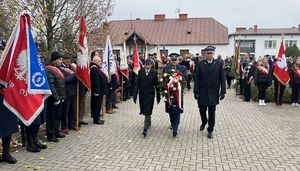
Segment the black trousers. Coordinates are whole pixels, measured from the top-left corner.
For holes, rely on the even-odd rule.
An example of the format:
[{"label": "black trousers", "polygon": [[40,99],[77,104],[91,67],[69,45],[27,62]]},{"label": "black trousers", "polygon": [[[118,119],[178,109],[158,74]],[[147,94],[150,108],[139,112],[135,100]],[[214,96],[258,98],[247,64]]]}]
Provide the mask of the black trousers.
[{"label": "black trousers", "polygon": [[244,100],[246,101],[250,101],[251,97],[251,84],[248,84],[246,80],[244,80]]},{"label": "black trousers", "polygon": [[10,147],[11,139],[11,135],[4,137],[2,137],[2,144],[3,150],[2,154],[6,154],[10,153]]},{"label": "black trousers", "polygon": [[31,124],[30,126],[26,126],[25,128],[26,134],[27,145],[34,144],[32,143],[39,141],[37,140],[38,136],[39,128],[40,128],[40,124]]},{"label": "black trousers", "polygon": [[146,130],[150,128],[151,126],[151,115],[145,115],[144,125],[144,129],[146,129]]},{"label": "black trousers", "polygon": [[241,77],[239,80],[239,84],[240,88],[239,86],[240,90],[240,95],[243,95],[244,91],[243,93],[244,85],[244,81]]},{"label": "black trousers", "polygon": [[102,108],[103,95],[96,96],[92,95],[91,98],[91,112],[93,119],[94,123],[95,121],[99,121],[100,117],[101,108]]},{"label": "black trousers", "polygon": [[191,89],[191,85],[190,84],[192,79],[192,75],[190,73],[188,76],[187,83],[187,87],[189,91]]},{"label": "black trousers", "polygon": [[109,93],[106,97],[106,105],[105,103],[106,107],[106,110],[110,110],[110,109],[113,104],[113,99],[114,91],[113,90],[109,90]]},{"label": "black trousers", "polygon": [[230,87],[231,86],[232,78],[228,73],[226,76],[226,78],[228,87]]},{"label": "black trousers", "polygon": [[266,96],[266,91],[268,87],[268,86],[267,82],[266,84],[258,84],[258,96],[259,100],[265,100]]},{"label": "black trousers", "polygon": [[169,113],[170,120],[173,131],[177,132],[180,122],[180,109],[179,111],[178,107],[176,107],[170,106],[169,110],[168,114]]},{"label": "black trousers", "polygon": [[291,95],[292,99],[292,103],[298,103],[299,101],[300,86],[300,84],[293,84],[292,87],[292,97]]},{"label": "black trousers", "polygon": [[73,128],[77,125],[75,125],[76,107],[76,96],[69,96],[64,103],[62,112],[61,125],[61,129]]},{"label": "black trousers", "polygon": [[[200,114],[202,123],[206,124],[208,121],[208,127],[207,131],[209,132],[213,132],[214,131],[215,121],[215,117],[216,105],[211,106],[207,106],[199,105]],[[207,117],[206,112],[208,108],[208,120]]]},{"label": "black trousers", "polygon": [[[275,92],[274,90],[275,103],[282,103],[282,100],[285,88],[287,87],[279,82],[280,81],[274,80],[274,88]],[[279,96],[279,100],[278,98]]]},{"label": "black trousers", "polygon": [[62,102],[58,105],[54,105],[54,99],[50,97],[47,101],[47,114],[46,129],[47,135],[48,137],[55,136],[59,131],[61,120],[62,111],[62,107],[63,103]]}]

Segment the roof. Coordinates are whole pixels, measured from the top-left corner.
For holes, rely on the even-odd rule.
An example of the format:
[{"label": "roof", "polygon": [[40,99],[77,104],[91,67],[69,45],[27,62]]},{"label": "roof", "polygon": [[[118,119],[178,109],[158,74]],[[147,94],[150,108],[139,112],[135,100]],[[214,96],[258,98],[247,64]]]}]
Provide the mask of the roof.
[{"label": "roof", "polygon": [[[166,19],[162,21],[150,20],[112,20],[109,25],[113,44],[118,45],[122,44],[124,40],[130,37],[135,31],[140,37],[144,38],[146,42],[150,44],[173,45],[205,45],[209,44],[213,45],[222,44],[229,44],[228,35],[228,28],[212,18],[189,18],[185,20],[175,19]],[[127,35],[124,34],[127,33]]]},{"label": "roof", "polygon": [[300,35],[300,30],[297,28],[270,28],[266,29],[257,29],[257,31],[253,30],[255,29],[250,29],[238,31],[229,35],[229,36],[240,35],[283,35],[281,34],[288,35]]}]

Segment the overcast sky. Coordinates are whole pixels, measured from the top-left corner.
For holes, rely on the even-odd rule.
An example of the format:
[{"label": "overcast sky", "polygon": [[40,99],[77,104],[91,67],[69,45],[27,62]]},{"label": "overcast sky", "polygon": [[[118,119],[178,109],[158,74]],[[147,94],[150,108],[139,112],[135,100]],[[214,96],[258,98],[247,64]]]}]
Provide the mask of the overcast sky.
[{"label": "overcast sky", "polygon": [[177,18],[179,14],[175,11],[180,7],[181,13],[187,13],[189,17],[212,17],[229,28],[229,33],[234,32],[236,27],[244,26],[248,28],[254,25],[258,25],[259,28],[286,28],[297,27],[300,22],[300,0],[205,0],[207,1],[201,0],[115,0],[116,3],[113,14],[110,18],[110,20],[119,19],[130,19],[132,15],[132,19],[138,18],[145,19],[153,19],[154,14],[166,14],[166,18]]}]

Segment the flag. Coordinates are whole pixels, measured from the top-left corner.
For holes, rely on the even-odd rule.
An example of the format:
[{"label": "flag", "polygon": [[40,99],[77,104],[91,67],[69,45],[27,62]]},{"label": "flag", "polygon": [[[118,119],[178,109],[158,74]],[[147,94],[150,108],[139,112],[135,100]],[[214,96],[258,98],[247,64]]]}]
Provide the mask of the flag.
[{"label": "flag", "polygon": [[109,82],[110,82],[111,78],[110,80],[111,77],[110,77],[112,73],[115,73],[116,69],[116,63],[113,57],[112,47],[110,37],[111,36],[107,35],[105,49],[103,53],[103,57],[102,68],[103,71],[107,77]]},{"label": "flag", "polygon": [[135,45],[134,53],[133,58],[133,71],[137,76],[140,69],[140,62],[138,52],[137,45]]},{"label": "flag", "polygon": [[282,39],[281,43],[277,59],[275,64],[274,69],[273,75],[284,85],[285,85],[289,82],[290,78],[288,71],[287,63],[286,60],[284,46],[283,41]]},{"label": "flag", "polygon": [[145,51],[144,56],[145,58],[143,59],[147,60],[148,56],[148,47],[146,41],[145,44]]},{"label": "flag", "polygon": [[162,63],[161,53],[160,52],[160,48],[158,44],[157,47],[157,56],[156,57],[159,62]]},{"label": "flag", "polygon": [[124,41],[123,44],[121,56],[120,65],[120,70],[123,76],[124,75],[128,80],[129,78],[129,73],[127,60],[126,49],[126,41]]},{"label": "flag", "polygon": [[44,107],[44,100],[52,94],[48,82],[44,65],[38,56],[38,52],[31,33],[30,16],[29,12],[22,12],[19,20],[15,27],[0,61],[0,78],[1,82],[6,88],[3,93],[4,97],[3,104],[23,122],[27,126],[31,124],[41,112]]},{"label": "flag", "polygon": [[165,48],[165,46],[163,46],[163,50],[161,58],[164,63],[167,59],[167,54]]},{"label": "flag", "polygon": [[77,78],[90,90],[91,88],[89,67],[88,52],[87,40],[86,33],[87,32],[86,27],[85,21],[83,15],[80,20],[80,26],[79,45],[79,49],[77,55],[77,59],[76,74]]},{"label": "flag", "polygon": [[234,60],[233,74],[234,72],[237,78],[240,74],[240,39],[238,42],[238,46],[237,44],[235,55]]}]

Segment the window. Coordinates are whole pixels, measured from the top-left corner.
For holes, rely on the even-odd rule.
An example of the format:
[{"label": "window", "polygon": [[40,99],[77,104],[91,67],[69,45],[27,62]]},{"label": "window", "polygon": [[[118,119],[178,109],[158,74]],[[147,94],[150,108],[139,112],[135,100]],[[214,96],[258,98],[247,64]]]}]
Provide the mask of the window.
[{"label": "window", "polygon": [[297,45],[297,40],[286,40],[285,43],[285,48],[295,46],[293,45]]},{"label": "window", "polygon": [[272,49],[276,48],[276,40],[266,40],[265,43],[265,49]]}]

